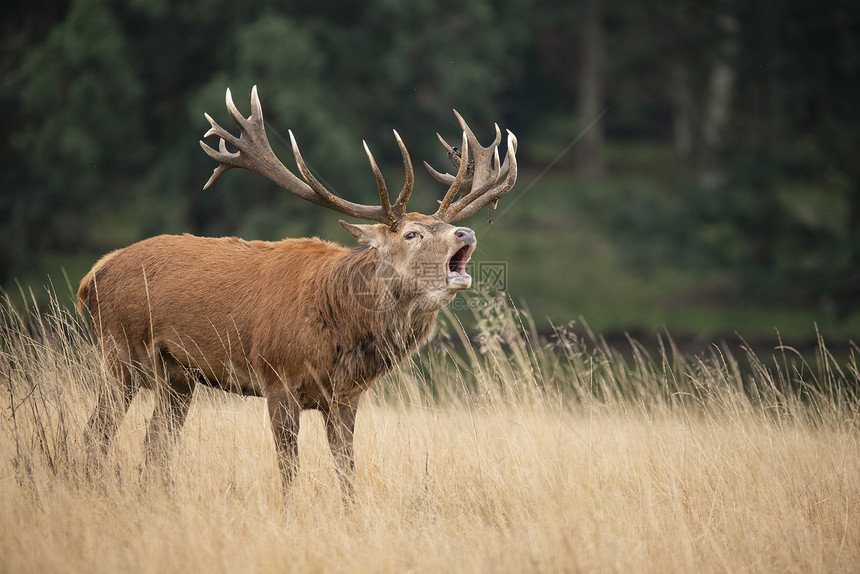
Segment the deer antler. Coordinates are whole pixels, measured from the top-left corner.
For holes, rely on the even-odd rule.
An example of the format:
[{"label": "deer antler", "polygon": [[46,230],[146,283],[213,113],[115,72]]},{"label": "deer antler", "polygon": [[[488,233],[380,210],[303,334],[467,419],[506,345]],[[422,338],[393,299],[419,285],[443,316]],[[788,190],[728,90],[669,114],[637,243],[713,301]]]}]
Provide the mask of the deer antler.
[{"label": "deer antler", "polygon": [[[450,186],[433,217],[451,223],[465,219],[492,202],[495,207],[498,200],[512,189],[517,177],[517,165],[516,160],[517,140],[513,133],[507,130],[507,152],[504,164],[500,165],[498,146],[501,141],[501,133],[499,126],[495,124],[496,137],[490,146],[482,148],[474,134],[460,114],[453,110],[463,130],[463,141],[460,150],[451,146],[438,134],[439,139],[448,152],[449,156],[458,168],[457,175],[441,174],[424,161],[427,169],[435,179]],[[461,196],[455,203],[453,201],[459,192]],[[471,152],[472,160],[468,159]]]},{"label": "deer antler", "polygon": [[[265,130],[261,106],[255,85],[251,92],[251,115],[246,119],[234,104],[229,87],[226,92],[226,107],[241,133],[238,138],[216,123],[208,114],[204,114],[211,127],[203,138],[214,135],[220,138],[218,151],[200,140],[200,144],[205,153],[220,163],[204,186],[205,190],[227,170],[235,167],[247,169],[260,174],[300,198],[352,217],[385,223],[394,229],[399,219],[403,217],[414,183],[414,176],[408,151],[395,130],[394,134],[402,154],[406,175],[404,186],[395,203],[391,205],[383,177],[366,144],[364,146],[378,184],[381,206],[372,206],[354,203],[337,196],[320,183],[311,173],[304,161],[292,132],[289,133],[296,163],[304,181],[295,176],[275,155],[271,148]],[[231,152],[225,147],[228,143],[238,151]]]}]

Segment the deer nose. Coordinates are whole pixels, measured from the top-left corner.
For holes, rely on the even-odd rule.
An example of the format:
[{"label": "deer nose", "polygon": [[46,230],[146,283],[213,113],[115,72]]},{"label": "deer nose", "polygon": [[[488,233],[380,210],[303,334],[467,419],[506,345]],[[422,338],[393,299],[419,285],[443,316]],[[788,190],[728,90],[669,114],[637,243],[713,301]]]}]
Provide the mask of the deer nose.
[{"label": "deer nose", "polygon": [[476,242],[476,237],[474,231],[468,228],[458,228],[455,232],[455,236],[459,241],[467,244]]}]

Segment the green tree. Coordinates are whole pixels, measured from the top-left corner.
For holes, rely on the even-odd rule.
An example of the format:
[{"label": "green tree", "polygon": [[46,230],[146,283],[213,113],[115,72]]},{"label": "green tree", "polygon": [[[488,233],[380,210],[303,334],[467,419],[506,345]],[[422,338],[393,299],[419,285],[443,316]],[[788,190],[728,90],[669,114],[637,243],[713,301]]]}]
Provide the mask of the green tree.
[{"label": "green tree", "polygon": [[75,0],[60,23],[51,29],[44,41],[26,54],[7,85],[19,91],[21,122],[10,139],[11,150],[20,160],[29,177],[4,194],[9,225],[3,227],[5,259],[12,264],[25,260],[36,248],[70,252],[85,244],[89,219],[100,199],[105,198],[109,185],[118,183],[110,176],[134,167],[146,159],[146,148],[140,142],[142,119],[140,114],[141,86],[130,64],[122,32],[108,5],[100,0]]},{"label": "green tree", "polygon": [[[733,274],[745,298],[772,303],[813,305],[843,313],[860,305],[858,231],[860,219],[860,172],[854,159],[860,147],[860,117],[854,104],[860,97],[860,61],[857,56],[858,15],[843,2],[816,5],[792,1],[720,5],[718,9],[671,12],[680,21],[697,24],[690,29],[704,31],[701,50],[692,50],[693,43],[662,60],[645,51],[642,57],[662,67],[660,77],[673,87],[660,98],[676,99],[676,125],[687,131],[679,150],[688,167],[665,198],[644,198],[615,212],[615,233],[627,237],[629,249],[644,261],[685,262],[720,268]],[[653,46],[659,50],[688,36],[674,31]],[[714,78],[728,69],[729,83],[715,89]],[[673,68],[697,72],[681,74],[682,82],[669,82]],[[714,91],[721,90],[722,103],[714,106]]]}]

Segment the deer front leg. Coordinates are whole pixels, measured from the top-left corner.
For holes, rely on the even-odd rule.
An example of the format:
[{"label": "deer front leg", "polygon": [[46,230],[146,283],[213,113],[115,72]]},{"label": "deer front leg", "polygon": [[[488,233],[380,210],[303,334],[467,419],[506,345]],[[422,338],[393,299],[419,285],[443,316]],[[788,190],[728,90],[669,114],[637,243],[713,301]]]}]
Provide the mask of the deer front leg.
[{"label": "deer front leg", "polygon": [[97,404],[87,425],[88,432],[87,437],[88,442],[104,454],[105,453],[138,389],[130,371],[126,366],[117,364],[115,368],[117,376],[103,382],[99,388]]},{"label": "deer front leg", "polygon": [[267,397],[267,403],[283,486],[284,494],[288,493],[298,466],[298,450],[297,439],[298,435],[301,409],[298,403],[291,393],[282,384],[277,389],[269,393]]},{"label": "deer front leg", "polygon": [[109,445],[116,433],[121,422],[138,390],[138,385],[130,370],[117,360],[111,366],[112,376],[99,387],[97,404],[88,422],[86,438],[87,450],[87,471],[100,467],[107,452]]},{"label": "deer front leg", "polygon": [[147,468],[159,466],[165,471],[165,479],[169,473],[168,464],[170,455],[186,419],[197,382],[188,375],[172,355],[164,350],[156,348],[152,350],[153,364],[152,378],[154,383],[155,403],[153,414],[149,422],[145,439],[146,462]]},{"label": "deer front leg", "polygon": [[185,377],[181,377],[159,384],[155,390],[155,405],[153,414],[148,424],[145,439],[146,465],[166,465],[170,454],[177,441],[188,414],[196,383]]},{"label": "deer front leg", "polygon": [[335,462],[335,466],[343,491],[344,498],[350,501],[354,499],[355,464],[353,450],[354,427],[357,408],[357,400],[343,403],[334,401],[325,414],[325,420],[328,440]]}]

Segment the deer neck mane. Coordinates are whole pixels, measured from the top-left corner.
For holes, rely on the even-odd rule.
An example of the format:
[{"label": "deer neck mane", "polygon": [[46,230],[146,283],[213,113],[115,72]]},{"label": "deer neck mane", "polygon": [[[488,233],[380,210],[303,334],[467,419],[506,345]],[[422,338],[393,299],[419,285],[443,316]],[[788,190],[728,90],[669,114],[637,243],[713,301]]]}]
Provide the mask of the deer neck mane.
[{"label": "deer neck mane", "polygon": [[342,268],[328,293],[328,307],[335,312],[334,324],[342,323],[354,326],[354,344],[362,346],[368,354],[376,355],[381,361],[386,372],[417,351],[428,342],[434,333],[439,310],[420,310],[415,306],[416,300],[397,281],[385,273],[384,264],[377,250],[370,248],[357,248],[347,255]]}]

